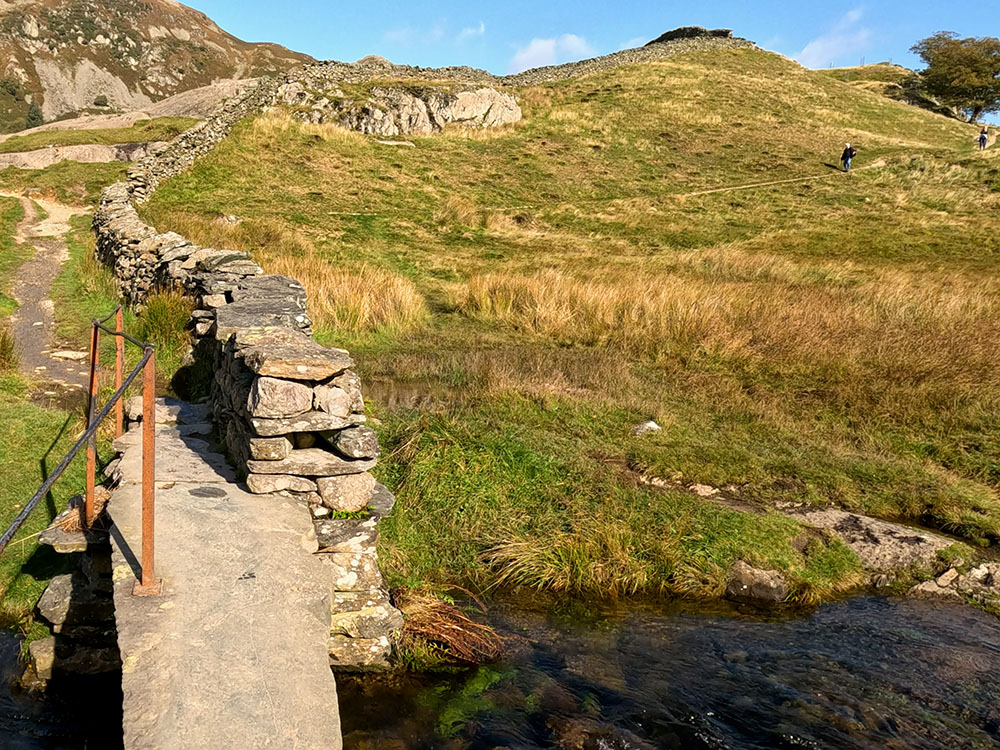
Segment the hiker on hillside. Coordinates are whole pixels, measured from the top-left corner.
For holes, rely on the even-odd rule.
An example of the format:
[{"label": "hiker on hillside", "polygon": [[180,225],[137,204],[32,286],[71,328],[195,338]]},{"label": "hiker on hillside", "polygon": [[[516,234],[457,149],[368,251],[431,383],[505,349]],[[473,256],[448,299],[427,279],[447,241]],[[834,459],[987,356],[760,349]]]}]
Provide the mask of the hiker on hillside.
[{"label": "hiker on hillside", "polygon": [[978,139],[980,150],[985,150],[987,146],[989,134],[988,133],[988,126],[984,125],[979,135]]},{"label": "hiker on hillside", "polygon": [[858,151],[849,144],[848,142],[840,160],[842,161],[844,172],[849,172],[851,169],[852,161]]}]

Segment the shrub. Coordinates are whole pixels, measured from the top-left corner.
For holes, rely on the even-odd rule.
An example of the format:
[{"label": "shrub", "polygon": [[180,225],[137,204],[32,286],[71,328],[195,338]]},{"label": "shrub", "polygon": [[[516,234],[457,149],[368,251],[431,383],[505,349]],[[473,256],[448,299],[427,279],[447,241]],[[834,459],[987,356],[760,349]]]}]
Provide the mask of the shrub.
[{"label": "shrub", "polygon": [[44,117],[41,109],[38,105],[33,103],[29,108],[27,115],[25,126],[28,129],[42,125],[44,122]]},{"label": "shrub", "polygon": [[107,95],[100,95],[95,98],[93,104],[97,107],[109,107],[109,102]]}]

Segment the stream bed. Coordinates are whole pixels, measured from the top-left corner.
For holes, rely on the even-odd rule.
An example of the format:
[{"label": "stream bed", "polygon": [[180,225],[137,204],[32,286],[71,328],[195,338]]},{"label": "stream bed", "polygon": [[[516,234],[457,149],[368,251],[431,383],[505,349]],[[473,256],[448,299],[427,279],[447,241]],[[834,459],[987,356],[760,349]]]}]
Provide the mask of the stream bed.
[{"label": "stream bed", "polygon": [[338,678],[346,750],[441,750],[509,748],[546,748],[595,750],[734,748],[771,749],[788,748],[1000,748],[1000,619],[958,602],[865,597],[823,606],[809,614],[770,618],[721,606],[559,603],[556,599],[523,596],[494,603],[487,617],[510,641],[511,653],[504,663],[446,677]]}]

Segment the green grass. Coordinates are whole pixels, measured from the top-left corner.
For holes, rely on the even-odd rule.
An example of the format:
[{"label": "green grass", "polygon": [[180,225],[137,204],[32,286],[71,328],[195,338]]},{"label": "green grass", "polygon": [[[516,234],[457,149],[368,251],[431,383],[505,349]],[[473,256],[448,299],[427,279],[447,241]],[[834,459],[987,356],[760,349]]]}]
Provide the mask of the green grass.
[{"label": "green grass", "polygon": [[[738,558],[784,570],[802,601],[830,597],[858,582],[858,563],[843,547],[769,510],[780,500],[839,506],[942,528],[981,546],[1000,540],[1000,376],[994,360],[1000,345],[1000,160],[972,152],[971,128],[757,50],[691,54],[516,92],[526,117],[519,125],[488,133],[447,132],[399,150],[329,126],[300,125],[276,112],[241,126],[189,172],[164,184],[142,212],[159,230],[178,230],[199,244],[250,250],[265,268],[303,280],[322,341],[351,349],[361,367],[386,446],[378,472],[400,499],[383,528],[380,554],[394,583],[465,582],[484,588],[506,582],[574,591],[718,594],[727,567]],[[636,481],[641,474],[734,488],[746,512]],[[858,172],[847,176],[832,170],[847,140],[859,146]],[[787,179],[790,183],[697,196],[695,191]],[[665,430],[636,440],[629,426],[651,417]],[[404,406],[408,399],[434,405],[441,413],[421,414]],[[368,316],[345,309],[360,300],[371,306]],[[236,227],[216,220],[228,214],[242,219]]]},{"label": "green grass", "polygon": [[12,279],[16,271],[24,261],[31,257],[31,248],[17,243],[14,238],[16,227],[24,214],[20,201],[14,198],[0,198],[0,321],[11,315],[16,307],[16,301],[10,296]]},{"label": "green grass", "polygon": [[[52,297],[55,304],[56,337],[79,351],[88,351],[91,331],[90,320],[109,315],[120,303],[112,273],[97,260],[95,254],[95,241],[88,216],[75,216],[71,221],[71,230],[66,239],[69,257],[53,284]],[[139,315],[127,308],[124,313],[125,330],[139,339],[153,344],[157,349],[156,360],[160,390],[168,390],[171,376],[179,370],[186,348],[186,328],[190,319],[191,302],[174,293],[164,293],[151,296],[145,309]],[[102,336],[102,362],[114,362],[114,342],[110,336]],[[143,354],[136,346],[126,344],[126,370],[136,365]],[[109,383],[104,385],[108,397],[114,392]]]},{"label": "green grass", "polygon": [[0,153],[9,153],[35,150],[55,146],[90,145],[109,145],[144,142],[169,141],[198,122],[194,119],[183,117],[162,117],[149,120],[139,120],[132,127],[91,130],[47,130],[20,136],[13,136],[0,143]]},{"label": "green grass", "polygon": [[103,188],[125,177],[129,164],[122,162],[94,163],[85,163],[70,161],[62,161],[41,170],[28,170],[9,167],[0,171],[0,189],[19,192],[31,188],[36,188],[62,202],[77,205],[91,205],[97,202]]},{"label": "green grass", "polygon": [[[38,489],[44,480],[73,444],[82,426],[81,416],[38,406],[28,400],[28,384],[15,375],[0,375],[0,444],[3,448],[2,469],[5,480],[0,487],[0,527],[5,529]],[[27,630],[31,624],[31,612],[51,576],[67,571],[67,558],[37,544],[37,535],[65,506],[65,502],[75,489],[83,485],[84,458],[81,454],[57,483],[50,497],[44,499],[0,558],[0,627]]]}]

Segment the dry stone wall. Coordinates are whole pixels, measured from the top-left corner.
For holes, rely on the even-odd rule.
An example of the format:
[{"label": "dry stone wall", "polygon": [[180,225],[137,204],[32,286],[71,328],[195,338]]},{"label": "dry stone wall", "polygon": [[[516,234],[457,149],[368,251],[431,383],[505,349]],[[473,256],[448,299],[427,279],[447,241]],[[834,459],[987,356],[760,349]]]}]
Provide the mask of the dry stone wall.
[{"label": "dry stone wall", "polygon": [[181,288],[196,303],[190,325],[195,356],[212,371],[210,404],[217,429],[236,465],[244,471],[248,490],[263,495],[274,493],[298,498],[314,517],[317,550],[331,566],[332,614],[329,653],[332,666],[343,669],[372,669],[389,667],[394,638],[402,626],[402,616],[391,604],[378,568],[376,524],[393,507],[393,496],[371,476],[379,451],[377,436],[366,423],[360,380],[346,351],[322,347],[311,338],[311,322],[306,311],[306,290],[294,278],[267,274],[245,253],[199,246],[174,233],[161,233],[141,220],[135,206],[148,198],[162,181],[182,171],[223,139],[238,121],[272,104],[280,81],[262,79],[222,106],[215,116],[131,169],[128,180],[105,189],[94,218],[98,257],[113,270],[123,298],[138,305],[156,288]]}]

